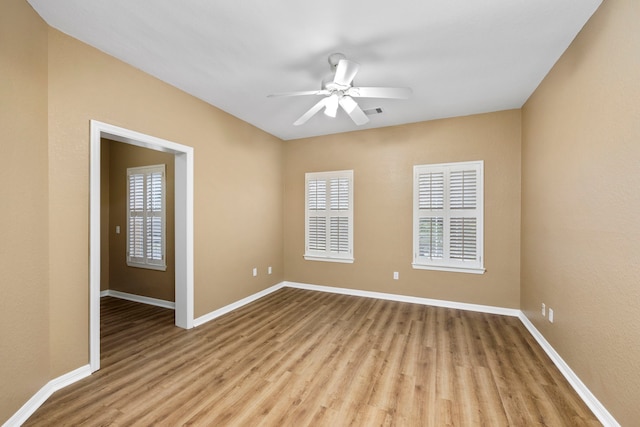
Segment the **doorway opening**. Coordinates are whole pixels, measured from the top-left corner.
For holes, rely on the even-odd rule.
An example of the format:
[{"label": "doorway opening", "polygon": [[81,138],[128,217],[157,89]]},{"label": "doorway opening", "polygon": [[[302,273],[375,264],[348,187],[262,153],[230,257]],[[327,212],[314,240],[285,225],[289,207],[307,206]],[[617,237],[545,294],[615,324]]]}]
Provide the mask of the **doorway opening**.
[{"label": "doorway opening", "polygon": [[188,330],[194,326],[193,303],[193,156],[193,148],[148,135],[93,120],[91,124],[90,145],[90,308],[90,366],[92,373],[100,368],[100,275],[101,253],[101,196],[101,142],[103,138],[127,144],[173,154],[175,161],[175,325]]}]

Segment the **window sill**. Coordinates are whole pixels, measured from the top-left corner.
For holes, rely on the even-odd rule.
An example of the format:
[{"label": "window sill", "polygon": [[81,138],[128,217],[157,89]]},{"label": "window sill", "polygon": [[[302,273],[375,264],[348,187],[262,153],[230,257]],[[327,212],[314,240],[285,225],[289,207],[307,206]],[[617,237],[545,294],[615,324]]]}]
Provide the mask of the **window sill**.
[{"label": "window sill", "polygon": [[354,263],[354,258],[340,258],[324,257],[313,255],[304,255],[304,259],[310,261],[336,262],[337,263]]},{"label": "window sill", "polygon": [[442,271],[451,272],[468,273],[473,274],[484,274],[486,270],[483,268],[477,268],[449,266],[444,266],[426,265],[422,264],[412,263],[412,267],[415,269],[428,270]]},{"label": "window sill", "polygon": [[137,268],[153,270],[162,271],[166,271],[167,267],[166,266],[154,265],[141,264],[129,262],[127,262],[127,266]]}]

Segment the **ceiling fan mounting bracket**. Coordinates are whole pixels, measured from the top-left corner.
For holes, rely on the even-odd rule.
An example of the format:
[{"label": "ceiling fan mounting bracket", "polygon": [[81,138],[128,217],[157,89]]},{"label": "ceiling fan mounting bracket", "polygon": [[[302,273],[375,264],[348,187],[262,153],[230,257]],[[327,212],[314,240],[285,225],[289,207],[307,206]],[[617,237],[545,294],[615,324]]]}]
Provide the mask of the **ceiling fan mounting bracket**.
[{"label": "ceiling fan mounting bracket", "polygon": [[331,67],[332,71],[335,70],[335,69],[340,61],[346,59],[345,55],[341,53],[333,53],[328,56],[328,61]]}]

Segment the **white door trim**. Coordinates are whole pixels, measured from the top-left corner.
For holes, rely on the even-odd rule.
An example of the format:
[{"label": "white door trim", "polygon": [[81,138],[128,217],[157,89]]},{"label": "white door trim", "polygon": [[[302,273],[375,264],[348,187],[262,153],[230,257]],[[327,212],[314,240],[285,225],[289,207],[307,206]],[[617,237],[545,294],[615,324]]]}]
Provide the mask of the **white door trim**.
[{"label": "white door trim", "polygon": [[194,303],[193,244],[193,198],[194,148],[97,121],[91,119],[90,126],[90,289],[90,361],[91,373],[100,368],[100,193],[101,189],[100,180],[100,151],[101,137],[133,145],[174,154],[175,159],[175,325],[187,329],[194,327],[194,316],[193,307]]}]

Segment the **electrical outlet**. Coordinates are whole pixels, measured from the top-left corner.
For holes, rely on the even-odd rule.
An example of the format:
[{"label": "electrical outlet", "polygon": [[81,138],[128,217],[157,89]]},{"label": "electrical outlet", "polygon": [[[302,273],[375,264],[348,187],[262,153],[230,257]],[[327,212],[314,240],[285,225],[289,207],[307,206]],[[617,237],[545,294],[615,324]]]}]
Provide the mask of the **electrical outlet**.
[{"label": "electrical outlet", "polygon": [[541,313],[544,318],[546,315],[546,307],[545,303],[542,303],[541,308]]},{"label": "electrical outlet", "polygon": [[257,268],[253,268],[253,275],[254,277],[257,276],[258,272],[257,273]]},{"label": "electrical outlet", "polygon": [[549,322],[553,323],[554,321],[554,312],[552,308],[549,308],[548,311],[548,318]]},{"label": "electrical outlet", "polygon": [[399,272],[393,272],[393,279],[395,280],[399,280]]},{"label": "electrical outlet", "polygon": [[272,268],[270,265],[268,268],[268,274],[271,275],[272,273]]}]

